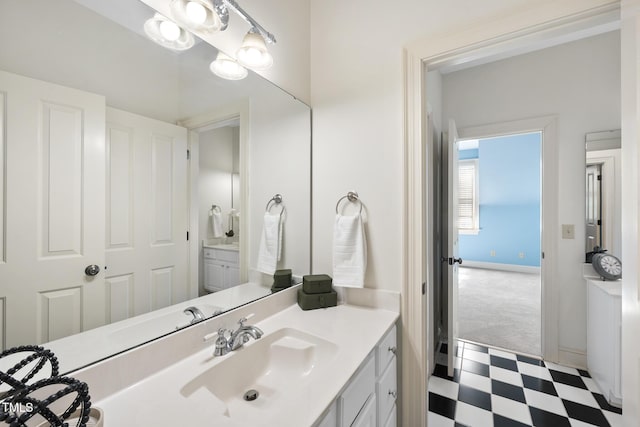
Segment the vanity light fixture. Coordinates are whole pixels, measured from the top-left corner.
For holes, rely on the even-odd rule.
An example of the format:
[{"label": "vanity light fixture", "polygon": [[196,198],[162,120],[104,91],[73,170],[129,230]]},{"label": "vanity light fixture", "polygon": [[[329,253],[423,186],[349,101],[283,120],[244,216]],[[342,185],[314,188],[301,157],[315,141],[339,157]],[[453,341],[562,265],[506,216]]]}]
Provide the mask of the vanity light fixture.
[{"label": "vanity light fixture", "polygon": [[216,58],[210,65],[210,69],[215,75],[228,80],[240,80],[245,78],[248,74],[247,69],[238,64],[235,60],[221,51],[219,51]]},{"label": "vanity light fixture", "polygon": [[263,37],[258,30],[254,27],[244,37],[242,45],[236,53],[237,59],[240,64],[246,67],[256,70],[264,70],[269,68],[273,63],[273,57],[268,51]]},{"label": "vanity light fixture", "polygon": [[149,38],[162,46],[170,49],[179,51],[188,49],[194,45],[195,41],[193,35],[179,26],[174,22],[158,13],[156,13],[153,17],[147,20],[144,25],[145,32]]},{"label": "vanity light fixture", "polygon": [[180,23],[186,27],[193,30],[207,32],[213,32],[222,31],[227,28],[229,18],[228,11],[221,0],[172,0],[170,5],[174,18]]},{"label": "vanity light fixture", "polygon": [[273,64],[273,58],[267,49],[266,44],[276,42],[275,37],[267,31],[245,11],[238,4],[235,0],[171,0],[170,4],[173,16],[178,23],[191,30],[205,32],[224,31],[227,27],[229,19],[229,9],[235,12],[249,24],[251,29],[244,38],[242,45],[236,53],[238,62],[244,66],[256,70],[265,70]]}]

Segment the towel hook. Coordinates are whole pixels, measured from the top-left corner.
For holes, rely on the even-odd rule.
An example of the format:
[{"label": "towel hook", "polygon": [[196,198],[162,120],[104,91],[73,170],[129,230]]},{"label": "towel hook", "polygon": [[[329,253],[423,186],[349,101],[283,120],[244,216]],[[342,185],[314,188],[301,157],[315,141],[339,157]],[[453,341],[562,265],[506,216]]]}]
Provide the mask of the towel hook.
[{"label": "towel hook", "polygon": [[339,212],[339,206],[342,201],[346,198],[349,202],[356,203],[354,202],[359,202],[360,206],[360,210],[359,212],[361,215],[362,211],[362,203],[359,199],[359,196],[357,192],[353,191],[349,191],[347,194],[339,199],[336,205],[336,214],[340,213]]},{"label": "towel hook", "polygon": [[212,205],[210,212],[221,212],[221,208],[217,205]]}]

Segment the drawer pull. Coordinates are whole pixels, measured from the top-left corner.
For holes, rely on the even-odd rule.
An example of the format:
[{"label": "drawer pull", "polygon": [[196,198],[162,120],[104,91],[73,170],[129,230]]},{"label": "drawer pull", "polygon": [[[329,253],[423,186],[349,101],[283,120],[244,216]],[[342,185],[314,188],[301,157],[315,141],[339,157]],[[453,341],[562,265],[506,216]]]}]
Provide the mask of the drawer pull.
[{"label": "drawer pull", "polygon": [[393,347],[389,346],[388,349],[388,351],[393,353],[395,356],[397,349],[394,345]]},{"label": "drawer pull", "polygon": [[394,396],[393,397],[393,398],[397,398],[397,392],[394,390],[389,390],[388,395]]}]

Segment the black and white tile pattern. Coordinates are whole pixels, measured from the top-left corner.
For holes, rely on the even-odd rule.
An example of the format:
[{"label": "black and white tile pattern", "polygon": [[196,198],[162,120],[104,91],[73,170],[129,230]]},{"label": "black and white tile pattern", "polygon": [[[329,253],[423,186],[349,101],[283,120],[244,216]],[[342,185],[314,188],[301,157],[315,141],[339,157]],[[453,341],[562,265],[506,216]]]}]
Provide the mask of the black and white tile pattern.
[{"label": "black and white tile pattern", "polygon": [[446,358],[446,345],[440,350],[435,371],[429,382],[428,405],[429,409],[428,420],[429,427],[519,427],[523,426],[552,427],[622,426],[621,410],[609,405],[587,372],[520,355],[461,341],[458,347],[458,355],[454,377],[447,377]]}]

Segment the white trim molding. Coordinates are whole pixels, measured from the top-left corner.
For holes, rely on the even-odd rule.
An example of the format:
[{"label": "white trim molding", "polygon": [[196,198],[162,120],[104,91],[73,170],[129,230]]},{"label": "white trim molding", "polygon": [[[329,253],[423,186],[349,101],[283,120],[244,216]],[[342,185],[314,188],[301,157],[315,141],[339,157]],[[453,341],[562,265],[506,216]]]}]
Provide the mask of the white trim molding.
[{"label": "white trim molding", "polygon": [[[198,131],[204,128],[209,128],[233,120],[239,119],[239,153],[240,199],[244,212],[250,212],[248,190],[249,172],[250,168],[248,151],[250,134],[250,111],[249,100],[245,99],[204,114],[182,120],[178,124],[185,127],[189,130],[189,149],[191,154],[189,168],[189,192],[190,196],[189,223],[189,230],[197,230],[199,226],[198,202],[199,148]],[[189,237],[189,287],[191,298],[198,297],[198,265],[200,246],[198,239]],[[239,255],[240,277],[241,284],[248,280],[248,250],[241,250]],[[239,244],[241,248],[248,248],[248,226],[247,221],[239,221]]]},{"label": "white trim molding", "polygon": [[559,320],[558,304],[559,298],[558,284],[553,280],[556,276],[555,254],[557,253],[558,209],[559,196],[557,182],[559,181],[558,146],[556,135],[557,120],[555,116],[539,117],[464,128],[460,129],[460,136],[464,138],[476,138],[481,139],[518,133],[537,132],[542,132],[541,155],[542,168],[541,251],[541,283],[542,297],[541,301],[542,327],[542,354],[544,359],[554,362],[559,362],[558,344]]},{"label": "white trim molding", "polygon": [[[422,289],[422,279],[430,287],[434,286],[432,254],[435,243],[433,227],[425,227],[433,217],[433,179],[427,177],[425,168],[430,167],[432,147],[426,147],[427,137],[432,130],[428,126],[427,109],[430,99],[425,86],[427,72],[450,63],[469,62],[481,58],[547,41],[559,35],[584,31],[615,19],[620,1],[602,0],[565,0],[561,2],[544,1],[514,10],[495,19],[483,21],[450,34],[423,38],[407,45],[403,51],[404,73],[404,171],[403,274],[401,311],[402,327],[402,378],[401,425],[426,426],[427,410],[427,359],[431,345],[426,338],[431,314],[427,310]],[[557,326],[553,332],[546,334],[543,350],[553,360],[557,360]],[[557,320],[557,297],[552,304],[547,304],[545,318],[553,311]],[[544,241],[545,259],[553,259],[553,248]],[[551,233],[558,225],[550,221]],[[554,342],[556,355],[550,354]],[[552,295],[542,295],[546,299]],[[549,323],[545,328],[553,327]]]},{"label": "white trim molding", "polygon": [[541,274],[541,269],[540,267],[511,264],[496,263],[476,261],[463,260],[463,265],[462,263],[461,268],[474,268],[501,271],[515,272],[531,274]]}]

